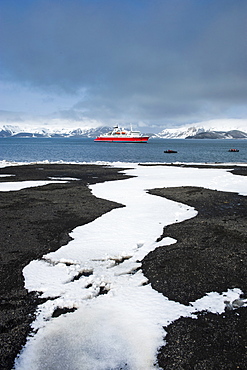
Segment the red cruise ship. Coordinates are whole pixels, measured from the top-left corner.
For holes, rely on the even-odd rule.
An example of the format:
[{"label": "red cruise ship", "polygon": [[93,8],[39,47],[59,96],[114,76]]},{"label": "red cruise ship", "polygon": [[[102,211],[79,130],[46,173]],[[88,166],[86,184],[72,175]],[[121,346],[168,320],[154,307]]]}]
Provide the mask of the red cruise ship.
[{"label": "red cruise ship", "polygon": [[108,142],[135,143],[147,143],[149,136],[141,134],[141,132],[139,131],[133,131],[131,127],[131,130],[125,130],[124,128],[120,128],[117,124],[117,126],[114,126],[113,130],[112,130],[105,134],[103,134],[97,137],[94,141],[97,142]]}]

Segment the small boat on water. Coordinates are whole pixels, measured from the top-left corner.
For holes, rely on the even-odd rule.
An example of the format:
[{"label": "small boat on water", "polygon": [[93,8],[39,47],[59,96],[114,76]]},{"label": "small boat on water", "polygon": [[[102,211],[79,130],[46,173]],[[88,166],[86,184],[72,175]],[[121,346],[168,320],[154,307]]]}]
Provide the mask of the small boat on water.
[{"label": "small boat on water", "polygon": [[164,153],[177,153],[177,151],[168,149],[169,150],[164,151]]},{"label": "small boat on water", "polygon": [[105,134],[103,134],[97,137],[94,141],[97,142],[110,142],[131,143],[147,143],[148,140],[150,136],[141,134],[141,132],[139,131],[133,131],[131,127],[131,130],[127,130],[116,125],[115,127],[114,125],[113,130],[112,130]]},{"label": "small boat on water", "polygon": [[229,149],[228,152],[239,152],[239,150],[237,149]]}]

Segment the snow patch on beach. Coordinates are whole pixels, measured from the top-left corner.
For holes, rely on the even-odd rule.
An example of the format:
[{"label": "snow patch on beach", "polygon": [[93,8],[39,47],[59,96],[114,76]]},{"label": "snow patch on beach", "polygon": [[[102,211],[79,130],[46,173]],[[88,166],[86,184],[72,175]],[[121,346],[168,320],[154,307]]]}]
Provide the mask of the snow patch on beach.
[{"label": "snow patch on beach", "polygon": [[[98,370],[115,369],[148,370],[156,368],[155,362],[158,348],[164,344],[164,327],[178,318],[187,316],[194,317],[195,312],[205,310],[221,313],[225,310],[225,300],[234,301],[242,292],[238,289],[229,290],[221,294],[217,292],[210,292],[205,296],[187,306],[169,300],[161,294],[153,290],[140,269],[142,259],[155,248],[175,243],[174,239],[167,237],[157,243],[156,239],[162,234],[164,226],[197,216],[197,212],[194,208],[146,193],[147,189],[178,186],[200,186],[216,190],[232,191],[247,195],[247,178],[243,176],[235,176],[223,169],[204,169],[155,166],[141,166],[131,163],[132,170],[128,169],[130,164],[120,164],[126,168],[125,173],[136,177],[124,180],[101,183],[89,186],[95,196],[125,204],[124,208],[115,209],[92,222],[77,228],[70,234],[73,240],[55,252],[46,254],[40,261],[32,261],[24,270],[26,288],[30,291],[39,291],[47,301],[39,306],[37,317],[33,324],[33,328],[36,332],[28,341],[16,363],[16,370],[34,369],[90,369]],[[53,314],[58,308],[77,309],[74,311],[55,318]]]},{"label": "snow patch on beach", "polygon": [[[54,183],[58,183],[58,181],[22,181],[20,182],[6,182],[0,183],[0,192],[18,191],[26,188],[37,187],[43,186]],[[60,183],[64,183],[68,181],[59,181]]]}]

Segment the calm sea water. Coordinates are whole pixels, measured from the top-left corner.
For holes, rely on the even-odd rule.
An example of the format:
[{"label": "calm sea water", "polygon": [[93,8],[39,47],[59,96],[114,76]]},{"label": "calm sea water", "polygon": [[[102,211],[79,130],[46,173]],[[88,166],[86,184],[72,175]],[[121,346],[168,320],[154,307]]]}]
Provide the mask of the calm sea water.
[{"label": "calm sea water", "polygon": [[[208,162],[247,163],[247,140],[214,140],[154,139],[150,139],[147,144],[129,143],[95,143],[93,139],[83,138],[0,138],[0,160],[20,162],[53,161],[80,162],[94,162],[98,161],[111,162],[134,162],[138,163],[157,162],[162,163],[169,162],[190,162],[203,163]],[[173,154],[165,154],[163,151],[168,149],[176,150],[179,153]],[[236,148],[240,151],[236,153],[227,152],[231,148]]]}]

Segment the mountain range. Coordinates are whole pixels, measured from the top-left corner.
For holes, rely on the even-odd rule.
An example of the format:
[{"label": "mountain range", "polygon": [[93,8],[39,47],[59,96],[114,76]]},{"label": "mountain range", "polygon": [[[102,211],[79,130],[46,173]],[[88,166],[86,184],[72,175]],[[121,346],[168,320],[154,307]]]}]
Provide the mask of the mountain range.
[{"label": "mountain range", "polygon": [[50,138],[53,137],[78,137],[93,138],[101,134],[108,132],[112,128],[103,126],[96,128],[83,129],[79,128],[70,130],[68,129],[47,129],[41,128],[39,129],[30,127],[27,129],[20,128],[19,126],[3,125],[5,126],[0,127],[0,137],[17,137],[21,138],[36,137]]},{"label": "mountain range", "polygon": [[[70,130],[68,129],[46,129],[42,128],[38,129],[32,128],[25,129],[18,126],[5,125],[0,128],[0,138],[13,137],[25,138],[32,137],[41,137],[45,138],[54,137],[75,137],[94,138],[99,135],[107,132],[111,130],[111,127],[103,126],[96,128],[89,128],[85,129],[79,128]],[[183,127],[175,129],[166,129],[157,134],[149,134],[152,138],[177,139],[247,139],[247,133],[243,131],[235,129],[227,130],[228,131],[222,130],[209,129],[202,127],[193,126],[191,127]]]},{"label": "mountain range", "polygon": [[155,136],[160,138],[171,139],[247,139],[247,132],[235,129],[227,130],[216,130],[213,128],[209,129],[202,127],[198,127],[195,126],[191,127],[185,127],[177,129],[166,129]]}]

